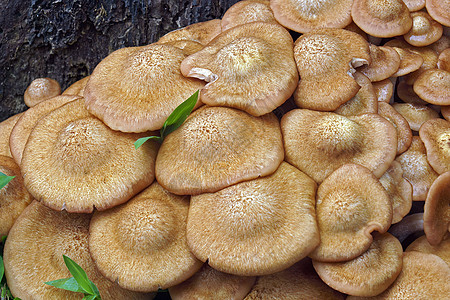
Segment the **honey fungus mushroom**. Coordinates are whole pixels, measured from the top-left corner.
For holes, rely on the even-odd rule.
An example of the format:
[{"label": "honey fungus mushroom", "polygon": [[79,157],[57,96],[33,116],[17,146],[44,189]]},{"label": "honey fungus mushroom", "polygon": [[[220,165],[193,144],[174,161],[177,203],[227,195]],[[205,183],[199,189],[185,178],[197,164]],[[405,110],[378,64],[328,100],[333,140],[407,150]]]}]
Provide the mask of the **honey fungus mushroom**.
[{"label": "honey fungus mushroom", "polygon": [[24,101],[27,106],[31,107],[43,101],[51,98],[61,94],[61,88],[59,84],[56,80],[49,78],[38,78],[33,80],[26,90],[24,94]]}]

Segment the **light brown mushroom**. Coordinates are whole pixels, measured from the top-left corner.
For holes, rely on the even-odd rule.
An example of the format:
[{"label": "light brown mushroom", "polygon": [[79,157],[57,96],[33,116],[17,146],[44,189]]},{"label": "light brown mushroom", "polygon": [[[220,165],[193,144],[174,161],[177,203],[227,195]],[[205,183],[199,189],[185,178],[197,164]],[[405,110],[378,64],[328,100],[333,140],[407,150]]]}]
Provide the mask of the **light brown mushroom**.
[{"label": "light brown mushroom", "polygon": [[444,118],[448,121],[450,121],[450,106],[444,106],[442,107],[441,108],[441,113]]},{"label": "light brown mushroom", "polygon": [[24,94],[24,102],[28,107],[32,107],[38,103],[56,96],[61,94],[61,88],[59,84],[56,80],[49,78],[38,78],[33,80],[26,90]]},{"label": "light brown mushroom", "polygon": [[382,102],[389,103],[394,100],[393,99],[394,91],[394,87],[392,82],[390,79],[387,79],[376,82],[373,82],[372,85],[378,102]]},{"label": "light brown mushroom", "polygon": [[432,245],[428,242],[427,237],[423,235],[415,240],[407,247],[405,251],[416,251],[420,252],[433,254],[438,256],[441,258],[450,266],[450,237],[448,233],[445,238],[437,245]]},{"label": "light brown mushroom", "polygon": [[440,39],[443,33],[443,26],[431,18],[429,14],[423,11],[410,13],[413,20],[413,25],[410,31],[403,35],[405,41],[414,46],[422,47],[423,46],[427,46],[435,42]]},{"label": "light brown mushroom", "polygon": [[403,1],[406,5],[407,6],[409,11],[412,12],[418,11],[424,8],[426,3],[426,0],[403,0]]},{"label": "light brown mushroom", "polygon": [[427,159],[430,164],[437,173],[441,174],[445,172],[450,171],[450,122],[443,119],[437,118],[435,119],[431,119],[425,122],[420,128],[419,133],[420,137],[423,142],[425,146],[427,155]]},{"label": "light brown mushroom", "polygon": [[90,76],[87,76],[77,81],[71,85],[65,90],[63,91],[62,95],[73,95],[84,96],[84,90],[88,81]]},{"label": "light brown mushroom", "polygon": [[427,106],[422,104],[400,103],[395,103],[391,106],[405,118],[408,122],[410,128],[414,131],[418,132],[423,123],[431,119],[438,118],[439,114],[431,108]]},{"label": "light brown mushroom", "polygon": [[437,65],[439,69],[444,70],[448,72],[450,72],[450,47],[441,52],[438,58],[438,62]]},{"label": "light brown mushroom", "polygon": [[208,21],[195,23],[179,29],[170,32],[161,37],[158,41],[158,43],[170,42],[178,40],[190,40],[205,45],[215,38],[217,35],[221,33],[221,19],[214,19]]},{"label": "light brown mushroom", "polygon": [[444,70],[438,69],[430,69],[425,71],[418,76],[414,83],[413,88],[415,93],[422,99],[428,103],[439,105],[450,105],[450,72]]},{"label": "light brown mushroom", "polygon": [[426,3],[426,8],[431,17],[435,20],[441,24],[445,26],[450,26],[450,2],[447,0],[427,0]]},{"label": "light brown mushroom", "polygon": [[405,118],[390,105],[386,103],[378,103],[378,111],[379,115],[383,117],[389,121],[395,127],[397,134],[397,155],[398,155],[406,151],[409,147],[412,141],[412,132],[408,122]]},{"label": "light brown mushroom", "polygon": [[[444,33],[440,39],[434,43],[430,45],[430,49],[431,48],[435,51],[440,54],[441,53],[446,49],[450,47],[450,36],[444,35],[446,34],[444,31]],[[444,27],[444,29],[446,28],[448,27]]]},{"label": "light brown mushroom", "polygon": [[[403,102],[415,105],[418,105],[416,109],[421,110],[420,108],[426,107],[427,102],[423,100],[414,92],[413,87],[413,86],[408,84],[403,80],[401,80],[398,84],[396,90],[397,95]],[[398,107],[400,107],[404,104],[400,102],[396,102],[398,103],[393,103],[393,107],[395,105],[401,105]],[[405,112],[412,109],[405,105],[404,110],[405,108]],[[424,113],[423,110],[422,113]]]},{"label": "light brown mushroom", "polygon": [[159,44],[163,44],[173,46],[182,50],[185,55],[188,56],[197,52],[203,49],[205,45],[203,45],[198,42],[190,40],[173,40],[175,41],[162,42],[158,42]]},{"label": "light brown mushroom", "polygon": [[415,71],[419,69],[422,65],[424,61],[424,60],[421,55],[418,54],[412,51],[405,48],[395,47],[391,47],[399,54],[400,60],[400,64],[397,70],[392,76],[395,77],[400,77]]},{"label": "light brown mushroom", "polygon": [[392,76],[396,73],[400,65],[401,60],[399,54],[392,47],[386,46],[378,46],[371,44],[369,44],[370,49],[371,63],[361,67],[357,69],[369,78],[372,82],[379,81],[386,79]]},{"label": "light brown mushroom", "polygon": [[236,3],[229,8],[224,14],[221,20],[221,24],[222,32],[236,26],[252,22],[260,21],[265,22],[277,24],[279,23],[276,20],[270,7],[270,0],[244,0]]},{"label": "light brown mushroom", "polygon": [[7,157],[12,157],[12,153],[11,153],[9,141],[11,133],[15,125],[23,113],[18,113],[20,114],[16,114],[1,122],[0,123],[0,155],[9,156]]}]

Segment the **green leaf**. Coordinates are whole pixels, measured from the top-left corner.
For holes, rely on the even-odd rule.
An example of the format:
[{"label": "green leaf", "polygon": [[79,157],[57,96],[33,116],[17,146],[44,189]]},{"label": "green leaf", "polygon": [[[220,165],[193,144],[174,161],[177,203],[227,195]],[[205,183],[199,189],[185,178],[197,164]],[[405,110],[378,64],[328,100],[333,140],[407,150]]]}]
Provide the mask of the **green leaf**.
[{"label": "green leaf", "polygon": [[1,172],[0,173],[0,189],[6,186],[11,180],[15,178],[15,176],[8,176],[5,174]]},{"label": "green leaf", "polygon": [[96,295],[86,295],[81,299],[84,300],[90,300],[101,299]]},{"label": "green leaf", "polygon": [[45,284],[56,287],[62,289],[75,292],[80,292],[84,293],[85,292],[80,286],[73,276],[69,278],[62,279],[46,282],[45,283]]},{"label": "green leaf", "polygon": [[148,137],[144,137],[139,139],[134,143],[135,149],[137,149],[148,140],[151,139],[157,140],[157,141],[161,140],[161,137],[157,136],[150,136]]},{"label": "green leaf", "polygon": [[63,255],[64,261],[66,265],[70,272],[71,273],[81,289],[82,289],[84,293],[93,294],[94,294],[94,290],[92,287],[91,281],[88,278],[86,273],[80,266],[67,256]]},{"label": "green leaf", "polygon": [[2,256],[0,256],[0,283],[3,279],[4,273],[4,265]]},{"label": "green leaf", "polygon": [[163,139],[169,134],[174,131],[183,124],[183,123],[187,118],[192,111],[194,107],[198,100],[199,94],[199,89],[195,93],[177,107],[169,116],[166,120],[161,130],[161,138]]},{"label": "green leaf", "polygon": [[1,237],[1,243],[5,243],[7,236],[5,235]]}]

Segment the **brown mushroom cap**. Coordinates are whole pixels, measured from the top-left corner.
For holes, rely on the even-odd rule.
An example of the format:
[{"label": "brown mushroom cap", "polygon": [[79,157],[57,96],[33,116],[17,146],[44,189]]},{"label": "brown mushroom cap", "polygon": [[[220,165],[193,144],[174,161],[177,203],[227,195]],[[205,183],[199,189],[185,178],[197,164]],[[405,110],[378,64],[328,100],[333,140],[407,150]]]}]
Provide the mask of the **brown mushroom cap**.
[{"label": "brown mushroom cap", "polygon": [[24,185],[19,166],[14,161],[11,157],[0,155],[0,172],[8,176],[14,176],[16,177],[0,190],[0,236],[6,236],[13,225],[15,221],[25,208],[31,203],[32,199],[31,195],[29,194]]},{"label": "brown mushroom cap", "polygon": [[440,39],[443,33],[443,26],[431,18],[429,14],[423,11],[410,13],[413,20],[413,25],[410,31],[403,35],[404,39],[411,45],[420,47],[429,45],[435,42]]},{"label": "brown mushroom cap", "polygon": [[386,46],[378,46],[371,44],[369,44],[370,49],[371,63],[361,67],[357,69],[369,78],[372,82],[376,81],[380,81],[386,79],[390,77],[397,72],[400,65],[401,60],[399,54],[392,47]]},{"label": "brown mushroom cap", "polygon": [[350,295],[370,297],[378,295],[389,287],[395,280],[400,273],[402,268],[402,263],[403,249],[401,244],[395,237],[388,233],[375,235],[372,243],[366,252],[351,260],[343,262],[322,262],[313,260],[313,266],[322,280],[331,287],[339,291]]},{"label": "brown mushroom cap", "polygon": [[450,239],[447,233],[447,237],[443,239],[439,245],[431,245],[428,241],[426,236],[424,235],[418,238],[414,241],[407,247],[405,251],[416,251],[420,252],[433,254],[438,256],[441,258],[450,266]]},{"label": "brown mushroom cap", "polygon": [[425,146],[427,155],[427,159],[430,164],[437,173],[441,174],[445,172],[450,171],[450,122],[446,120],[437,118],[435,119],[431,119],[425,122],[420,128],[419,133],[420,137],[423,142]]},{"label": "brown mushroom cap", "polygon": [[[445,31],[444,33],[440,39],[434,43],[430,45],[430,49],[431,48],[438,53],[442,53],[445,49],[450,48],[450,36],[446,36],[445,33],[446,35]],[[444,27],[445,30],[448,27]]]},{"label": "brown mushroom cap", "polygon": [[406,103],[395,103],[391,106],[398,112],[406,119],[408,123],[410,128],[414,131],[419,131],[422,124],[431,119],[438,118],[439,114],[434,110],[426,105]]},{"label": "brown mushroom cap", "polygon": [[229,8],[225,13],[222,18],[221,22],[222,32],[236,26],[252,22],[259,21],[271,23],[278,24],[275,18],[271,9],[269,0],[244,0],[236,3]]},{"label": "brown mushroom cap", "polygon": [[176,300],[207,299],[221,299],[219,300],[234,299],[238,300],[243,298],[248,294],[255,282],[256,277],[246,276],[240,276],[224,273],[211,268],[208,264],[204,264],[202,268],[190,278],[180,284],[169,288],[169,292],[171,299]]},{"label": "brown mushroom cap", "polygon": [[444,118],[448,121],[450,121],[450,106],[442,106],[441,109],[441,113]]},{"label": "brown mushroom cap", "polygon": [[309,255],[312,259],[327,262],[333,262],[350,260],[360,255],[368,249],[373,240],[371,232],[376,231],[383,233],[387,231],[392,221],[392,204],[386,191],[377,178],[365,167],[354,164],[346,164],[329,175],[320,185],[317,191],[316,204],[316,212],[320,235],[320,244]]},{"label": "brown mushroom cap", "polygon": [[201,91],[201,99],[203,103],[212,106],[226,106],[241,109],[255,116],[260,116],[272,111],[283,103],[291,96],[295,89],[298,81],[298,74],[293,55],[293,41],[288,31],[280,25],[261,22],[254,22],[234,27],[220,34],[203,49],[183,60],[180,67],[184,76],[198,78],[209,82]]},{"label": "brown mushroom cap", "polygon": [[450,105],[450,72],[444,70],[438,69],[430,69],[425,71],[416,79],[414,83],[413,88],[415,92],[420,98],[429,103],[439,105]]},{"label": "brown mushroom cap", "polygon": [[92,257],[101,273],[110,280],[127,289],[142,292],[156,291],[181,283],[198,271],[203,264],[189,251],[186,240],[186,226],[189,204],[187,197],[176,196],[166,191],[156,182],[123,205],[101,212],[95,212],[90,223],[89,234],[89,250]]},{"label": "brown mushroom cap", "polygon": [[68,103],[51,112],[39,120],[30,135],[22,156],[21,167],[25,185],[35,199],[56,210],[65,209],[70,212],[92,212],[95,206],[98,210],[103,210],[125,202],[153,182],[154,176],[154,164],[157,148],[155,143],[147,143],[135,151],[133,143],[143,134],[130,134],[114,131],[86,111],[83,99],[79,99]]},{"label": "brown mushroom cap", "polygon": [[397,70],[392,76],[395,77],[400,77],[415,71],[419,69],[422,65],[424,61],[424,60],[421,55],[418,54],[412,51],[405,48],[395,47],[391,47],[399,54],[400,60],[400,64]]},{"label": "brown mushroom cap", "polygon": [[439,69],[444,70],[448,72],[450,72],[450,47],[441,52],[438,58],[438,62],[437,65]]},{"label": "brown mushroom cap", "polygon": [[181,49],[186,56],[193,54],[203,49],[205,45],[203,45],[198,42],[190,40],[173,40],[175,41],[162,42],[158,42],[159,44],[163,44],[173,46],[177,48]]},{"label": "brown mushroom cap", "polygon": [[212,107],[204,106],[191,114],[183,125],[166,137],[159,150],[156,162],[156,179],[164,188],[173,193],[181,195],[214,192],[238,182],[272,174],[278,168],[284,157],[281,132],[278,120],[272,113],[259,117],[254,117],[239,110],[223,107]]},{"label": "brown mushroom cap", "polygon": [[397,134],[397,155],[398,155],[406,151],[409,147],[411,143],[412,139],[412,132],[408,122],[405,118],[390,105],[386,103],[382,102],[383,103],[378,103],[378,111],[379,115],[383,117],[389,121],[395,127]]},{"label": "brown mushroom cap", "polygon": [[281,121],[281,127],[284,140],[286,160],[310,176],[318,183],[322,182],[326,177],[339,167],[347,163],[357,163],[369,168],[378,178],[386,171],[395,157],[397,145],[396,129],[384,118],[376,114],[366,114],[347,117],[328,112],[320,112],[304,109],[295,109],[284,115]]},{"label": "brown mushroom cap", "polygon": [[411,12],[418,11],[424,8],[426,3],[426,0],[403,0],[403,1],[408,8],[409,11]]},{"label": "brown mushroom cap", "polygon": [[77,81],[68,87],[62,94],[63,95],[73,95],[84,96],[84,90],[88,81],[90,77],[91,76],[87,76]]},{"label": "brown mushroom cap", "polygon": [[210,266],[220,271],[236,275],[253,276],[272,274],[289,267],[307,255],[317,246],[319,239],[314,206],[316,185],[312,179],[287,163],[283,162],[275,173],[271,175],[236,184],[214,193],[207,193],[191,197],[187,229],[187,236],[189,247],[196,257],[203,261],[207,261]]},{"label": "brown mushroom cap", "polygon": [[353,20],[362,30],[371,35],[377,37],[391,37],[405,34],[412,28],[412,20],[408,8],[402,0],[354,0],[353,2],[351,14]]},{"label": "brown mushroom cap", "polygon": [[102,298],[106,300],[151,299],[150,295],[128,291],[121,288],[101,275],[89,254],[88,247],[88,232],[90,215],[84,214],[74,214],[54,211],[41,204],[37,201],[33,201],[24,211],[16,221],[8,236],[4,250],[4,259],[7,281],[12,294],[23,299],[82,299],[82,294],[64,290],[44,284],[44,282],[71,277],[69,272],[63,261],[63,255],[70,257],[86,271],[88,277],[98,288]]},{"label": "brown mushroom cap", "polygon": [[308,0],[304,1],[298,0],[270,0],[270,6],[273,11],[276,20],[284,26],[294,31],[302,33],[309,32],[318,28],[343,28],[351,23],[351,8],[352,0],[334,1],[328,0],[322,1]]},{"label": "brown mushroom cap", "polygon": [[392,81],[389,79],[385,79],[380,81],[372,83],[373,88],[378,102],[382,102],[389,103],[393,100],[394,87]]},{"label": "brown mushroom cap", "polygon": [[190,40],[205,45],[207,44],[219,34],[221,33],[221,19],[214,19],[208,21],[195,23],[185,27],[172,31],[161,37],[158,41],[158,43],[171,42],[177,40]]},{"label": "brown mushroom cap", "polygon": [[56,80],[49,78],[38,78],[33,80],[26,90],[24,94],[24,102],[28,107],[32,107],[38,103],[56,96],[61,94],[61,88],[59,84]]},{"label": "brown mushroom cap", "polygon": [[441,24],[445,26],[450,26],[450,2],[447,0],[426,0],[426,8],[431,17],[435,20]]},{"label": "brown mushroom cap", "polygon": [[7,157],[12,157],[12,154],[11,154],[9,141],[11,133],[15,125],[19,119],[23,114],[24,113],[18,113],[20,114],[16,114],[1,122],[0,123],[0,155],[9,156]]},{"label": "brown mushroom cap", "polygon": [[197,90],[203,87],[204,83],[196,79],[183,77],[179,69],[181,61],[186,57],[182,50],[173,46],[161,44],[151,44],[147,46],[123,48],[115,51],[105,58],[96,66],[87,83],[84,94],[88,111],[100,119],[112,129],[127,132],[142,132],[160,129],[167,118],[177,106],[183,102]]}]

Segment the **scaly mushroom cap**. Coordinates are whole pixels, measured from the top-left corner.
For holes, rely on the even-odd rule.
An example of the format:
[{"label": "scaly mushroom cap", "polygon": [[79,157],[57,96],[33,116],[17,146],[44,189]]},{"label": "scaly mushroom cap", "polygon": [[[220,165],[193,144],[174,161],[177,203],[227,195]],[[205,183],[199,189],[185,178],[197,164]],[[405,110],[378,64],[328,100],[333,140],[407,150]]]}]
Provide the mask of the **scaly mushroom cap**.
[{"label": "scaly mushroom cap", "polygon": [[8,176],[14,176],[16,177],[0,190],[0,236],[4,236],[8,234],[15,221],[22,212],[32,201],[32,197],[26,189],[24,185],[19,166],[14,161],[11,157],[0,155],[0,172]]},{"label": "scaly mushroom cap", "polygon": [[418,47],[430,45],[440,39],[443,33],[443,26],[431,18],[429,14],[423,11],[410,13],[413,20],[413,25],[410,31],[403,36],[406,42],[414,46],[418,46]]},{"label": "scaly mushroom cap", "polygon": [[271,9],[269,0],[244,0],[236,3],[227,10],[223,16],[221,22],[222,32],[236,26],[252,22],[260,21],[269,23],[278,24],[277,20],[275,18]]},{"label": "scaly mushroom cap", "polygon": [[95,212],[90,223],[89,236],[89,250],[92,257],[101,273],[111,281],[117,282],[119,286],[131,290],[143,292],[156,291],[181,283],[198,271],[203,264],[189,251],[186,240],[186,226],[189,204],[188,198],[170,194],[155,182],[152,185],[123,205],[101,212]]},{"label": "scaly mushroom cap", "polygon": [[32,130],[36,124],[39,119],[48,113],[61,106],[67,103],[81,98],[82,97],[71,95],[60,95],[43,101],[38,103],[24,112],[13,128],[9,140],[10,148],[12,156],[16,162],[16,163],[20,165],[22,158],[22,154],[29,136]]},{"label": "scaly mushroom cap", "polygon": [[319,28],[343,28],[352,22],[351,13],[352,0],[335,1],[329,0],[320,1],[310,0],[271,0],[270,5],[273,11],[276,20],[285,27],[300,33],[309,32]]},{"label": "scaly mushroom cap", "polygon": [[123,48],[115,51],[100,62],[94,70],[85,88],[84,95],[88,111],[100,119],[112,129],[127,132],[142,132],[160,129],[167,118],[177,106],[183,102],[197,90],[203,87],[204,83],[195,79],[183,77],[179,69],[181,61],[186,57],[182,50],[173,46],[160,44],[152,44],[147,46]]},{"label": "scaly mushroom cap", "polygon": [[420,98],[429,103],[437,105],[450,105],[450,72],[444,70],[438,69],[429,69],[421,74],[415,81],[413,87],[414,91]]},{"label": "scaly mushroom cap", "polygon": [[407,151],[397,157],[395,160],[402,165],[403,177],[410,182],[413,188],[413,201],[421,201],[425,200],[430,187],[439,174],[435,172],[428,162],[427,158],[426,149],[421,139],[417,136],[413,136],[411,144]]},{"label": "scaly mushroom cap", "polygon": [[178,40],[190,40],[205,45],[207,44],[219,34],[221,33],[221,19],[214,19],[208,21],[195,23],[185,27],[172,31],[161,37],[158,41],[158,43],[170,42]]},{"label": "scaly mushroom cap", "polygon": [[395,103],[391,106],[406,119],[411,130],[418,132],[422,124],[431,119],[439,118],[439,114],[431,108],[425,105],[420,104],[402,103]]},{"label": "scaly mushroom cap", "polygon": [[355,72],[354,67],[370,62],[369,46],[366,40],[354,32],[342,29],[321,29],[310,33],[304,34],[296,40],[294,48],[294,56],[300,76],[300,80],[293,96],[298,107],[324,111],[333,111],[356,95],[360,87],[351,74]]},{"label": "scaly mushroom cap", "polygon": [[10,150],[10,145],[9,141],[11,133],[15,125],[19,119],[23,114],[24,113],[18,113],[20,114],[16,114],[1,122],[0,123],[0,155],[9,156],[7,157],[12,157],[12,154]]},{"label": "scaly mushroom cap", "polygon": [[389,287],[395,280],[400,273],[402,268],[402,263],[403,249],[401,244],[395,237],[388,233],[376,234],[373,241],[368,250],[359,256],[349,261],[341,262],[327,262],[313,261],[313,266],[322,280],[331,287],[339,291],[350,295],[370,297],[378,295]]},{"label": "scaly mushroom cap", "polygon": [[439,69],[444,70],[448,72],[450,72],[450,47],[441,52],[438,58],[438,62],[437,65]]},{"label": "scaly mushroom cap", "polygon": [[446,120],[437,118],[435,119],[431,119],[425,122],[420,128],[419,133],[420,137],[423,142],[425,146],[427,155],[427,159],[430,164],[437,173],[441,174],[445,172],[450,171],[450,122]]},{"label": "scaly mushroom cap", "polygon": [[389,104],[383,102],[378,104],[378,111],[379,115],[383,117],[390,122],[395,127],[397,134],[397,155],[398,155],[406,151],[409,147],[412,141],[412,132],[407,120]]},{"label": "scaly mushroom cap", "polygon": [[285,300],[312,299],[344,300],[345,296],[337,291],[332,289],[321,280],[315,271],[309,258],[305,258],[298,262],[291,267],[280,272],[269,275],[258,277],[256,282],[251,291],[243,300],[262,300],[281,299]]},{"label": "scaly mushroom cap", "polygon": [[73,260],[85,270],[89,279],[98,287],[102,299],[107,300],[149,299],[149,295],[129,291],[121,288],[101,275],[89,254],[88,247],[88,232],[90,215],[84,214],[72,214],[54,211],[41,204],[37,201],[33,201],[24,211],[16,221],[8,236],[4,250],[4,259],[7,281],[12,294],[23,299],[82,299],[82,294],[68,291],[44,284],[44,282],[71,277],[69,272],[63,261],[64,254]]},{"label": "scaly mushroom cap", "polygon": [[426,8],[431,17],[442,25],[450,27],[450,1],[446,0],[426,0]]},{"label": "scaly mushroom cap", "polygon": [[155,143],[147,143],[135,151],[133,144],[142,134],[128,134],[112,130],[99,120],[88,113],[84,106],[84,100],[80,99],[68,103],[51,112],[39,120],[30,135],[22,156],[21,168],[24,179],[25,185],[35,199],[56,210],[64,209],[70,212],[92,212],[94,207],[99,210],[104,210],[127,201],[133,196],[152,183],[154,179],[154,163],[157,150]]},{"label": "scaly mushroom cap", "polygon": [[392,221],[392,204],[386,191],[377,178],[365,167],[354,164],[346,164],[335,171],[322,182],[317,190],[316,207],[317,220],[320,234],[320,245],[308,255],[315,260],[329,262],[347,261],[360,255],[368,249],[373,240],[371,232],[376,231],[383,233],[387,231]]},{"label": "scaly mushroom cap", "polygon": [[441,258],[450,266],[450,239],[448,233],[447,236],[439,245],[431,245],[428,241],[426,236],[424,235],[418,238],[407,247],[405,251],[416,251],[420,252],[433,254],[438,256]]},{"label": "scaly mushroom cap", "polygon": [[204,264],[202,268],[190,278],[178,285],[169,288],[169,292],[171,299],[176,300],[207,299],[216,299],[221,300],[232,299],[241,300],[248,294],[255,282],[256,277],[244,276],[240,276],[224,273],[211,268],[208,264]]},{"label": "scaly mushroom cap", "polygon": [[241,109],[255,116],[260,116],[272,111],[283,103],[291,96],[295,89],[298,81],[298,74],[293,55],[293,41],[288,31],[280,25],[261,22],[254,22],[234,27],[220,34],[203,49],[183,60],[180,67],[184,76],[198,78],[209,82],[201,91],[201,99],[203,103],[212,106],[226,106]]},{"label": "scaly mushroom cap", "polygon": [[400,65],[401,60],[399,54],[392,47],[386,46],[378,46],[371,44],[369,46],[370,50],[371,62],[369,65],[361,66],[358,70],[369,78],[372,82],[379,81],[386,79],[390,77],[397,72]]},{"label": "scaly mushroom cap", "polygon": [[84,90],[88,81],[90,77],[91,76],[87,76],[77,81],[68,87],[62,94],[63,95],[73,95],[84,96]]},{"label": "scaly mushroom cap", "polygon": [[442,174],[435,180],[431,186],[425,201],[424,212],[424,229],[428,242],[433,245],[438,245],[443,240],[445,236],[450,230],[450,171],[449,171]]},{"label": "scaly mushroom cap", "polygon": [[372,83],[373,88],[378,102],[382,102],[389,103],[394,100],[393,99],[394,87],[392,82],[390,79],[386,79],[381,81],[375,82]]},{"label": "scaly mushroom cap", "polygon": [[388,169],[396,154],[397,140],[395,128],[384,118],[376,114],[365,114],[357,116],[345,117],[331,112],[320,112],[304,109],[295,109],[284,115],[281,121],[281,127],[284,140],[286,160],[310,176],[318,183],[322,182],[332,172],[344,164],[349,163],[357,163],[369,168],[378,178]]},{"label": "scaly mushroom cap", "polygon": [[26,90],[24,94],[24,102],[28,107],[32,107],[38,103],[56,96],[61,94],[61,88],[59,84],[56,80],[49,78],[38,78],[33,80]]},{"label": "scaly mushroom cap", "polygon": [[408,8],[409,11],[412,12],[418,11],[424,8],[426,3],[426,0],[403,0],[403,1]]},{"label": "scaly mushroom cap", "polygon": [[210,107],[204,106],[190,115],[183,125],[166,137],[159,150],[156,162],[156,179],[164,188],[173,193],[181,195],[190,195],[216,191],[239,182],[272,174],[278,167],[283,160],[284,156],[280,126],[274,114],[268,114],[261,117],[254,117],[239,110],[223,107]]},{"label": "scaly mushroom cap", "polygon": [[384,292],[377,296],[368,298],[350,296],[346,298],[349,300],[370,300],[393,299],[442,299],[446,297],[445,295],[450,295],[450,267],[440,258],[433,254],[422,253],[415,251],[409,251],[404,253],[402,270],[394,283]]},{"label": "scaly mushroom cap", "polygon": [[248,276],[265,275],[280,271],[289,267],[307,255],[317,246],[319,239],[314,208],[316,185],[312,179],[287,163],[283,162],[275,173],[271,175],[236,184],[214,193],[207,193],[192,197],[189,212],[187,230],[187,236],[189,247],[196,257],[203,261],[207,261],[210,266],[220,271],[232,274]]},{"label": "scaly mushroom cap", "polygon": [[354,0],[353,2],[351,14],[354,22],[367,33],[376,37],[392,37],[405,34],[412,28],[412,20],[408,8],[402,0]]},{"label": "scaly mushroom cap", "polygon": [[398,47],[391,47],[399,54],[400,60],[400,64],[397,70],[393,75],[392,73],[392,77],[400,77],[415,71],[419,69],[422,65],[424,61],[424,60],[421,55],[407,49]]}]

